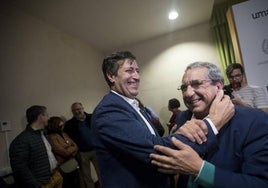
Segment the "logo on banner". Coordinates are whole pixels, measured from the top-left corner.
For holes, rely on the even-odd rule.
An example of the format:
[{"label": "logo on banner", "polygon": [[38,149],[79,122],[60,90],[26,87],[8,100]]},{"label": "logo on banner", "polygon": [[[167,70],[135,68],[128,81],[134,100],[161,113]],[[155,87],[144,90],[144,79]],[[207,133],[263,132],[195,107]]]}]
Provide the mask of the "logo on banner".
[{"label": "logo on banner", "polygon": [[254,13],[251,14],[253,19],[256,19],[261,18],[267,16],[268,16],[268,10],[265,10],[261,11]]},{"label": "logo on banner", "polygon": [[268,39],[264,39],[262,43],[262,51],[266,54],[268,55]]}]

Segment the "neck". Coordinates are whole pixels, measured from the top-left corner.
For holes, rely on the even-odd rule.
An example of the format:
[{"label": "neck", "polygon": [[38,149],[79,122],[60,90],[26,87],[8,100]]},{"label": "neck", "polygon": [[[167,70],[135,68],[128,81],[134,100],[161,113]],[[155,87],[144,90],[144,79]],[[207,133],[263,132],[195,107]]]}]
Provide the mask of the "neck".
[{"label": "neck", "polygon": [[179,109],[176,108],[172,109],[172,112],[177,112],[178,110]]},{"label": "neck", "polygon": [[201,120],[207,117],[208,115],[208,113],[193,113],[192,118],[195,119],[200,119]]},{"label": "neck", "polygon": [[44,125],[37,122],[33,122],[30,126],[31,126],[33,130],[37,130],[44,129]]}]

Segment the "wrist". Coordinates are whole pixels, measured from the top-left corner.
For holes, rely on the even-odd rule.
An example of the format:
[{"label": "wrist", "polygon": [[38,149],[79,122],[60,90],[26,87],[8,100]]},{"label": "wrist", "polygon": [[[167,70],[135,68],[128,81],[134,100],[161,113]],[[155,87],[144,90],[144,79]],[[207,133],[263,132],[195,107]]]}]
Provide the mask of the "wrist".
[{"label": "wrist", "polygon": [[217,135],[218,133],[218,129],[215,125],[213,121],[212,122],[211,117],[210,119],[208,115],[204,120],[205,121],[207,121],[208,122],[207,127],[209,125],[211,128],[214,134]]},{"label": "wrist", "polygon": [[196,177],[200,177],[199,176],[204,166],[204,162],[205,162],[203,159],[200,167],[196,175]]},{"label": "wrist", "polygon": [[221,129],[222,125],[222,124],[219,118],[212,116],[207,116],[210,117],[205,119],[209,119],[214,126],[217,130],[218,131]]}]

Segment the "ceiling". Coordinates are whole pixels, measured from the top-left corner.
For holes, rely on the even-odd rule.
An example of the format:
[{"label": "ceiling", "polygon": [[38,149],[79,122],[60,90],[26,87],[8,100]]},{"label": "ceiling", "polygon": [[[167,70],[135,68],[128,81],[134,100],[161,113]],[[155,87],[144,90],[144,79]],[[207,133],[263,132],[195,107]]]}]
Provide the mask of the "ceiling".
[{"label": "ceiling", "polygon": [[[201,23],[208,21],[210,18],[214,2],[214,0],[127,0],[9,0],[9,2],[25,12],[55,27],[88,43],[93,47],[103,52],[110,51],[157,37],[163,35]],[[167,17],[169,11],[175,9],[179,11],[179,19],[170,22]],[[217,2],[225,0],[215,0]]]}]

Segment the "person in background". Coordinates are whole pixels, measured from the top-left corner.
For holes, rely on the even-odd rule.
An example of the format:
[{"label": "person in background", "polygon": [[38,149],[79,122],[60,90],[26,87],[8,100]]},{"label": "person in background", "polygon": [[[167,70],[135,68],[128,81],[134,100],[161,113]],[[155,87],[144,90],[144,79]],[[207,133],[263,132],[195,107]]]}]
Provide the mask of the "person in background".
[{"label": "person in background", "polygon": [[226,74],[230,83],[230,85],[226,86],[226,88],[230,88],[232,91],[231,95],[232,93],[233,98],[232,100],[234,104],[250,107],[259,109],[267,113],[268,113],[268,98],[267,89],[264,87],[255,86],[251,85],[247,85],[245,82],[244,75],[245,74],[244,69],[242,65],[238,63],[231,63],[226,69]]},{"label": "person in background", "polygon": [[[180,101],[178,99],[174,98],[173,98],[168,101],[168,110],[172,112],[172,116],[171,116],[168,124],[167,125],[169,129],[169,134],[172,133],[173,133],[174,129],[175,131],[177,127],[176,123],[176,119],[177,115],[182,111],[178,108],[180,108]],[[171,178],[172,184],[173,184],[175,188],[176,187],[177,181],[179,177],[179,175],[173,175],[175,176]]]},{"label": "person in background", "polygon": [[[193,149],[174,138],[173,142],[177,150],[161,146],[155,146],[156,151],[163,155],[151,154],[152,164],[159,166],[159,171],[173,173],[181,173],[179,177],[178,188],[200,187],[207,188],[215,187],[226,188],[235,188],[239,187],[248,188],[268,188],[268,115],[265,113],[256,109],[235,105],[235,114],[226,124],[223,128],[219,130],[217,146],[213,150],[202,156],[198,155]],[[209,111],[213,108],[211,105],[216,99],[217,94],[222,91],[224,84],[224,78],[219,68],[214,64],[203,62],[196,62],[191,64],[187,67],[182,79],[182,84],[180,87],[183,96],[183,100],[188,110],[180,112],[176,120],[177,125],[180,126],[192,119],[202,119],[210,116]]]},{"label": "person in background", "polygon": [[168,103],[168,110],[172,112],[172,116],[170,118],[169,123],[168,121],[167,125],[169,129],[169,133],[173,132],[172,131],[172,127],[174,130],[176,127],[175,125],[175,127],[173,126],[177,123],[175,121],[178,114],[181,112],[179,108],[180,106],[180,101],[178,99],[174,98],[173,98],[169,100]]},{"label": "person in background", "polygon": [[163,126],[162,125],[158,116],[150,107],[144,106],[144,105],[137,97],[136,99],[139,103],[139,108],[143,111],[146,116],[154,126],[154,127],[157,131],[159,135],[159,136],[163,136],[165,131]]},{"label": "person in background", "polygon": [[77,156],[80,168],[79,167],[81,182],[81,187],[84,188],[94,188],[95,186],[94,180],[93,180],[91,172],[91,167],[90,163],[93,162],[92,163],[95,168],[98,178],[99,181],[100,179],[99,170],[97,162],[96,154],[92,144],[91,131],[91,114],[86,113],[83,106],[81,102],[76,102],[71,105],[71,109],[73,116],[70,120],[68,120],[65,124],[64,130],[69,136],[77,145],[79,149]]},{"label": "person in background", "polygon": [[[150,153],[154,152],[153,146],[157,144],[174,147],[171,141],[171,137],[173,136],[192,146],[201,155],[212,149],[217,139],[217,130],[234,114],[233,105],[230,99],[220,94],[217,97],[218,100],[213,103],[215,108],[211,112],[209,117],[202,120],[194,121],[196,120],[189,121],[174,134],[166,137],[160,137],[140,110],[138,101],[136,100],[139,90],[140,77],[138,64],[134,55],[127,51],[120,51],[107,56],[103,61],[102,68],[104,77],[111,91],[106,94],[93,111],[92,118],[92,140],[97,154],[101,175],[102,184],[103,188],[116,188],[120,187],[137,188],[170,188],[169,175],[158,172],[156,168],[151,165]],[[212,126],[214,122],[216,127]],[[188,135],[187,137],[182,135]]]},{"label": "person in background", "polygon": [[14,177],[17,187],[30,188],[62,188],[62,177],[57,168],[57,161],[54,155],[51,150],[51,146],[48,141],[44,134],[44,129],[46,128],[49,118],[47,110],[45,106],[33,105],[27,109],[26,114],[27,121],[28,123],[26,129],[21,133],[11,142],[9,150],[10,162]]},{"label": "person in background", "polygon": [[[71,138],[63,131],[64,127],[64,121],[59,117],[54,116],[49,119],[47,128],[48,132],[48,139],[51,145],[52,149],[53,152],[59,164],[60,165],[72,158],[75,157],[78,151],[78,147],[77,146]],[[63,188],[77,188],[80,186],[79,179],[78,169],[76,169],[72,172],[68,173],[61,172],[61,173],[63,177]]]}]

